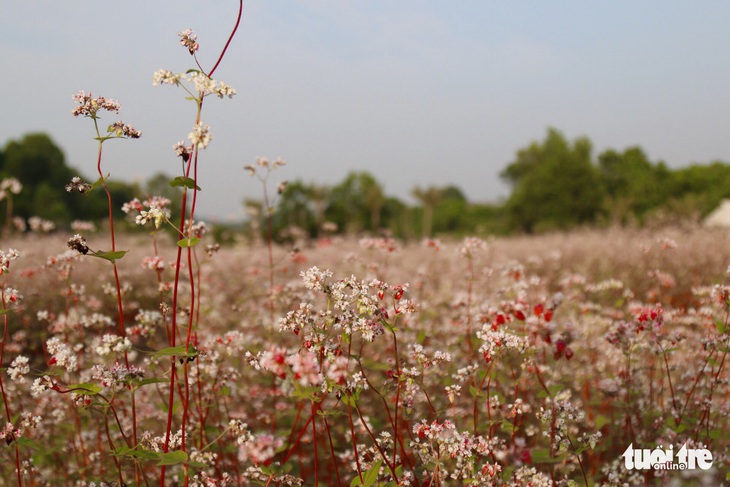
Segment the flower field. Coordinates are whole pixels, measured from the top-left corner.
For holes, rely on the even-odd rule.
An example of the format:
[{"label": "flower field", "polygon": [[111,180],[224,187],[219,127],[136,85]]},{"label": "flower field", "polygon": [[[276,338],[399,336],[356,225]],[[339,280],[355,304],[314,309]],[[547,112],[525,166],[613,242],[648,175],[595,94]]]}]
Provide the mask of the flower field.
[{"label": "flower field", "polygon": [[[729,446],[727,355],[730,341],[727,232],[697,228],[649,230],[614,229],[498,239],[429,240],[410,244],[380,238],[323,240],[270,249],[265,243],[245,242],[219,247],[199,228],[200,242],[177,267],[174,256],[181,248],[167,233],[117,235],[117,248],[129,251],[121,257],[96,258],[66,247],[67,235],[18,235],[4,238],[2,277],[5,332],[2,345],[2,390],[7,422],[3,432],[2,484],[43,485],[158,485],[165,470],[164,485],[520,485],[719,485],[727,480]],[[629,445],[635,449],[673,449],[675,465],[681,448],[711,451],[711,464],[684,469],[626,468]],[[87,235],[87,248],[101,247],[108,237],[103,233]],[[112,268],[118,269],[120,295]]]},{"label": "flower field", "polygon": [[[70,199],[96,192],[109,216],[90,222],[51,221],[13,208],[24,200],[22,176],[9,174],[0,181],[0,201],[5,209],[0,250],[0,392],[2,403],[0,485],[92,487],[111,486],[458,486],[715,486],[730,481],[730,394],[727,358],[730,348],[730,248],[727,231],[697,227],[641,229],[609,228],[520,237],[401,241],[381,237],[305,239],[290,231],[291,245],[274,245],[272,223],[277,197],[269,194],[270,173],[285,163],[262,158],[241,168],[261,181],[264,193],[249,232],[217,242],[195,212],[200,192],[198,170],[215,170],[200,161],[213,138],[204,108],[211,98],[232,98],[237,90],[213,77],[239,27],[244,2],[240,1],[237,19],[213,66],[200,65],[196,32],[186,28],[178,36],[193,68],[177,73],[162,68],[153,74],[152,83],[179,92],[191,108],[188,138],[172,146],[181,171],[168,182],[179,198],[150,195],[121,202],[102,156],[112,139],[140,139],[142,132],[120,121],[107,124],[99,121],[122,110],[119,102],[79,90],[70,114],[88,121],[90,139],[98,148],[95,183],[75,175],[64,185]],[[373,233],[385,226],[372,211]],[[321,221],[322,232],[334,232],[332,222]]]}]

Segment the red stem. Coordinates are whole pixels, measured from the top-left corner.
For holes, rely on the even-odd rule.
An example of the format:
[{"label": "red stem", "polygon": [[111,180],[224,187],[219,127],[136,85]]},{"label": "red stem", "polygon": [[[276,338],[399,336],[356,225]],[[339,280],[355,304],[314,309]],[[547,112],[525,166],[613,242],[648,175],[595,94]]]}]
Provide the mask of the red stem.
[{"label": "red stem", "polygon": [[217,61],[213,67],[208,74],[208,77],[211,77],[218,67],[224,56],[228,47],[230,44],[239,26],[242,14],[243,6],[243,0],[239,0],[239,9],[236,22],[234,27]]}]

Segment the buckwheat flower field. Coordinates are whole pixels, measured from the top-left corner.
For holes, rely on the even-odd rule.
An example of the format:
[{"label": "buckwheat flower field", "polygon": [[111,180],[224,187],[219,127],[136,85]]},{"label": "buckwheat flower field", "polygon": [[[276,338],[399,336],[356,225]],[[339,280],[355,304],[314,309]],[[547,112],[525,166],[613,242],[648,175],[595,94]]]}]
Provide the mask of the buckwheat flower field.
[{"label": "buckwheat flower field", "polygon": [[[125,334],[118,332],[116,283],[108,262],[67,248],[62,236],[19,236],[5,241],[15,250],[2,252],[4,340],[2,385],[7,417],[2,477],[9,486],[16,474],[16,450],[23,485],[156,485],[165,466],[169,485],[434,485],[720,485],[728,470],[728,384],[726,362],[730,339],[727,232],[696,229],[648,231],[612,229],[485,241],[478,238],[405,244],[387,239],[327,239],[301,244],[298,251],[277,247],[254,243],[217,247],[203,234],[191,261],[173,265],[178,246],[167,234],[121,236],[117,247],[131,250],[118,262]],[[685,470],[627,469],[624,453],[631,444],[636,449],[709,449],[712,466]],[[170,348],[173,319],[193,323],[189,347]],[[175,272],[196,274],[195,290],[182,279],[179,292],[178,317],[171,315]],[[94,249],[105,237],[97,233],[85,244]],[[186,339],[178,327],[177,344]]]},{"label": "buckwheat flower field", "polygon": [[10,177],[0,180],[0,197],[6,211],[0,249],[0,392],[2,403],[0,485],[92,487],[111,486],[475,486],[549,486],[720,485],[730,480],[730,395],[727,356],[730,351],[730,233],[696,226],[635,229],[615,227],[531,236],[450,238],[402,241],[381,237],[334,236],[279,245],[271,238],[272,203],[268,175],[285,163],[262,158],[240,168],[263,182],[262,231],[234,235],[219,243],[196,213],[205,150],[216,139],[203,106],[236,96],[236,89],[213,76],[239,26],[243,2],[239,2],[238,18],[213,67],[200,66],[198,37],[190,28],[179,32],[179,43],[192,68],[179,74],[161,68],[151,76],[151,84],[178,92],[191,109],[188,138],[171,145],[181,172],[168,183],[181,194],[176,206],[159,194],[117,202],[103,156],[119,143],[134,143],[144,132],[117,119],[122,103],[81,90],[69,99],[69,114],[97,148],[96,182],[73,176],[64,188],[80,199],[93,191],[102,196],[109,218],[65,228],[38,217],[13,219],[12,197],[23,192],[21,181]]}]

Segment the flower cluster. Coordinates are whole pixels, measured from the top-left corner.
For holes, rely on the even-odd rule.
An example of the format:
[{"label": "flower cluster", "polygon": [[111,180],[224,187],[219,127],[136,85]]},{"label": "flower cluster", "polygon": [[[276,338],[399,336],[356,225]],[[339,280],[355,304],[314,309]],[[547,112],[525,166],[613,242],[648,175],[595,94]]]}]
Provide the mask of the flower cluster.
[{"label": "flower cluster", "polygon": [[192,29],[186,29],[178,33],[178,35],[180,38],[180,44],[188,49],[189,53],[192,55],[199,49],[199,45],[197,41],[197,36]]},{"label": "flower cluster", "polygon": [[[435,470],[439,484],[451,480],[464,480],[470,478],[481,470],[480,461],[493,454],[500,442],[495,438],[489,439],[466,432],[459,431],[454,423],[449,420],[428,422],[423,420],[412,427],[414,438],[410,445],[426,465],[442,465]],[[487,468],[484,473],[489,473]],[[447,465],[451,465],[450,471]],[[497,472],[496,468],[492,471]]]},{"label": "flower cluster", "polygon": [[52,337],[47,340],[46,345],[48,352],[51,357],[48,365],[55,365],[66,368],[69,371],[73,371],[77,370],[78,366],[76,353],[65,343],[58,337]]},{"label": "flower cluster", "polygon": [[182,157],[183,163],[187,163],[191,157],[192,151],[192,146],[185,145],[184,141],[180,141],[173,145],[173,149],[177,157]]},{"label": "flower cluster", "polygon": [[91,190],[91,185],[86,182],[81,178],[77,176],[72,178],[71,182],[65,185],[65,191],[70,192],[76,191],[81,194],[86,194]]},{"label": "flower cluster", "polygon": [[7,252],[0,250],[0,275],[6,274],[9,270],[11,261],[16,260],[20,256],[19,252],[15,249],[10,248]]},{"label": "flower cluster", "polygon": [[95,365],[91,367],[92,375],[92,379],[100,382],[102,386],[106,388],[111,387],[115,387],[128,385],[132,381],[144,378],[144,372],[133,365],[128,367],[118,363],[110,368],[104,365]]},{"label": "flower cluster", "polygon": [[21,182],[17,178],[13,177],[7,177],[0,180],[0,201],[5,199],[12,194],[16,195],[20,193],[23,187]]},{"label": "flower cluster", "polygon": [[487,243],[483,240],[479,238],[473,237],[468,237],[464,239],[461,247],[459,249],[459,254],[464,257],[468,258],[472,258],[476,254],[484,251],[488,248]]},{"label": "flower cluster", "polygon": [[194,126],[188,137],[192,145],[196,146],[200,149],[205,149],[209,144],[212,138],[210,134],[210,129],[208,125],[201,124],[203,122],[197,122]]},{"label": "flower cluster", "polygon": [[255,439],[249,429],[248,424],[240,420],[232,419],[229,423],[228,427],[231,434],[236,440],[236,444],[240,445],[251,442]]},{"label": "flower cluster", "polygon": [[93,118],[97,118],[97,113],[102,110],[118,113],[121,107],[119,102],[101,97],[93,98],[90,92],[87,94],[82,90],[72,96],[72,99],[79,105],[72,110],[73,117],[83,116]]},{"label": "flower cluster", "polygon": [[43,233],[49,233],[55,229],[55,224],[51,221],[42,218],[37,216],[33,216],[28,219],[28,224],[32,232]]},{"label": "flower cluster", "polygon": [[256,160],[255,165],[245,165],[244,168],[249,174],[251,176],[257,175],[257,170],[260,169],[264,170],[267,172],[283,166],[287,164],[281,159],[277,159],[273,162],[270,162],[268,158],[264,157],[257,157]]},{"label": "flower cluster", "polygon": [[74,250],[81,254],[86,255],[90,250],[88,246],[85,238],[78,234],[73,235],[67,242],[67,246],[72,250]]},{"label": "flower cluster", "polygon": [[548,398],[546,402],[546,406],[540,408],[536,415],[543,425],[550,425],[550,428],[543,430],[543,435],[551,439],[554,453],[559,454],[569,451],[573,448],[570,437],[571,432],[570,428],[575,426],[573,424],[582,421],[585,415],[584,411],[579,407],[569,401],[570,397],[570,391],[562,391],[554,398]]},{"label": "flower cluster", "polygon": [[26,356],[18,355],[12,362],[10,366],[7,370],[7,372],[13,382],[20,383],[25,382],[25,375],[29,373],[30,369],[29,365],[29,360]]},{"label": "flower cluster", "polygon": [[485,325],[481,331],[477,331],[477,336],[483,342],[479,349],[479,351],[488,362],[502,350],[513,349],[522,354],[530,348],[530,344],[528,339],[502,330],[495,331]]},{"label": "flower cluster", "polygon": [[152,196],[141,202],[136,198],[126,203],[122,207],[122,211],[126,214],[133,212],[138,212],[135,218],[135,223],[142,226],[151,221],[154,222],[155,228],[159,229],[163,221],[169,221],[170,211],[167,207],[170,205],[170,200],[166,198],[158,196]]},{"label": "flower cluster", "polygon": [[120,354],[125,352],[131,350],[132,344],[129,338],[110,334],[104,334],[99,341],[94,345],[94,352],[101,356],[110,355],[108,354],[115,353]]},{"label": "flower cluster", "polygon": [[109,134],[113,134],[120,138],[133,138],[133,139],[141,137],[141,132],[136,129],[131,125],[125,124],[121,121],[112,124],[108,126],[107,131]]},{"label": "flower cluster", "polygon": [[175,86],[184,86],[183,83],[189,83],[200,98],[212,93],[222,99],[225,97],[231,98],[237,93],[234,88],[222,81],[215,80],[198,71],[194,71],[187,73],[174,73],[168,70],[157,70],[153,75],[153,86],[168,84]]}]

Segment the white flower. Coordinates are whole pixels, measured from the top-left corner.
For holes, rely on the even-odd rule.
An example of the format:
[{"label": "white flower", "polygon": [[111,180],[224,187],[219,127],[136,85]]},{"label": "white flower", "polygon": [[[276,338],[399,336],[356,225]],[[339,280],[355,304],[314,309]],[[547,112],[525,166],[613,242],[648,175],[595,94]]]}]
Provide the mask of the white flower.
[{"label": "white flower", "polygon": [[194,86],[197,91],[201,93],[205,93],[214,92],[216,88],[216,82],[204,74],[202,73],[192,73],[190,76],[190,80]]},{"label": "white flower", "polygon": [[212,139],[210,134],[208,125],[204,125],[199,121],[193,128],[193,130],[188,136],[193,145],[197,145],[198,149],[205,149],[208,145]]},{"label": "white flower", "polygon": [[236,90],[229,85],[221,81],[220,80],[213,90],[213,91],[220,99],[227,95],[230,99],[236,94]]},{"label": "white flower", "polygon": [[157,207],[151,207],[148,211],[142,210],[139,215],[135,219],[135,223],[138,225],[143,225],[150,221],[154,221],[155,226],[158,230],[163,220],[167,220],[169,218],[170,214],[168,210],[161,209]]},{"label": "white flower", "polygon": [[7,372],[13,382],[20,383],[26,382],[25,381],[24,373],[25,374],[29,373],[29,364],[28,366],[29,359],[24,356],[18,356],[12,361],[11,366],[7,370]]},{"label": "white flower", "polygon": [[52,357],[52,365],[57,365],[65,368],[70,371],[73,371],[77,369],[77,363],[76,356],[69,346],[61,341],[58,337],[49,338],[46,343],[48,352]]},{"label": "white flower", "polygon": [[168,70],[157,70],[153,75],[153,85],[156,86],[161,84],[180,85],[181,75],[179,74],[175,74]]}]

